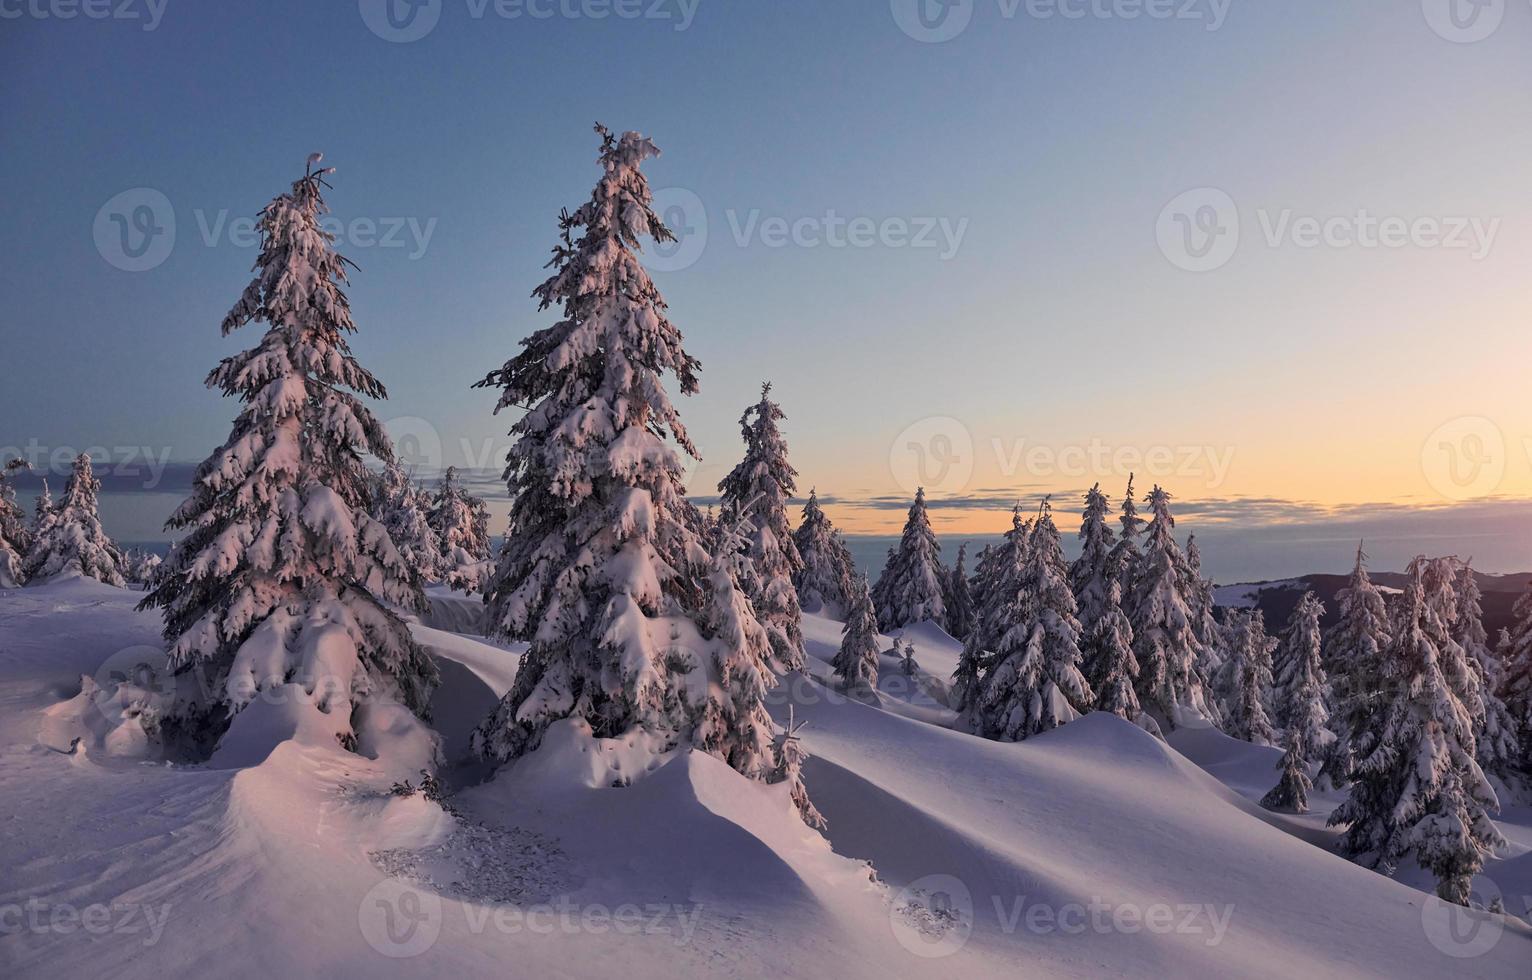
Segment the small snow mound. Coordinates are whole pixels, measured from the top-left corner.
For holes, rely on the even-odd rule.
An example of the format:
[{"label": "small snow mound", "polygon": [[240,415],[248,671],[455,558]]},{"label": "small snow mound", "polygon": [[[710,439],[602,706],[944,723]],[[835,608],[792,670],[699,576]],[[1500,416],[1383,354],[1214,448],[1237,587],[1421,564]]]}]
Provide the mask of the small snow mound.
[{"label": "small snow mound", "polygon": [[247,706],[236,715],[209,761],[209,767],[222,769],[243,768],[259,765],[283,742],[293,741],[301,744],[334,748],[339,746],[341,736],[349,731],[348,719],[337,714],[322,712],[314,703],[313,697],[301,684],[289,683],[265,689]]}]

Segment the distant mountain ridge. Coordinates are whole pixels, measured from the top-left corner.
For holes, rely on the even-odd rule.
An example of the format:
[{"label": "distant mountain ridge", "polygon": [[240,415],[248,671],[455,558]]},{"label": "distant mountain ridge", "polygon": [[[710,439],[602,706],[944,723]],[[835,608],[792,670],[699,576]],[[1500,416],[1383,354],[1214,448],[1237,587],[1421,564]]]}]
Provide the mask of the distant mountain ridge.
[{"label": "distant mountain ridge", "polygon": [[[1275,636],[1283,629],[1297,604],[1306,591],[1313,591],[1326,608],[1320,626],[1327,628],[1334,622],[1338,612],[1338,594],[1349,582],[1349,574],[1329,574],[1315,573],[1291,579],[1220,586],[1215,589],[1215,600],[1218,606],[1226,608],[1259,608],[1264,614],[1267,630]],[[1499,629],[1511,625],[1513,605],[1527,590],[1532,580],[1532,572],[1493,574],[1474,572],[1483,595],[1482,602],[1485,628],[1492,643],[1497,641]],[[1369,572],[1371,580],[1386,592],[1399,592],[1407,582],[1407,575],[1401,572]]]}]

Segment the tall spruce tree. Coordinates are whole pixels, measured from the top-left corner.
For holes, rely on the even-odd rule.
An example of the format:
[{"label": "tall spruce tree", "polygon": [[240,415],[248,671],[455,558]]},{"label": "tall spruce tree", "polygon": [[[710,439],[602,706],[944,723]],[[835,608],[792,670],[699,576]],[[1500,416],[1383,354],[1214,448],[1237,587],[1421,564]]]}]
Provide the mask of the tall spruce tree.
[{"label": "tall spruce tree", "polygon": [[786,510],[789,497],[796,491],[796,471],[788,461],[788,448],[777,424],[786,416],[770,397],[771,383],[763,384],[759,401],[746,409],[739,422],[746,449],[744,458],[718,484],[723,512],[736,520],[743,518],[754,531],[746,546],[750,564],[743,582],[760,621],[770,637],[773,663],[778,670],[794,670],[803,667],[804,657],[800,605],[793,579],[804,567],[795,543]]},{"label": "tall spruce tree", "polygon": [[1437,894],[1444,900],[1466,905],[1471,878],[1503,841],[1489,816],[1499,802],[1476,760],[1472,718],[1443,665],[1454,655],[1443,647],[1457,645],[1427,592],[1439,583],[1427,584],[1441,569],[1428,559],[1418,558],[1409,565],[1409,578],[1394,616],[1392,640],[1383,653],[1379,687],[1381,696],[1375,736],[1366,747],[1356,746],[1349,796],[1328,818],[1331,826],[1346,825],[1341,849],[1360,863],[1390,871],[1409,853],[1437,877]]},{"label": "tall spruce tree", "polygon": [[1064,724],[1090,709],[1094,695],[1081,671],[1080,628],[1059,536],[1051,516],[1050,502],[1044,499],[1035,522],[1021,588],[1012,601],[1006,618],[1010,625],[997,644],[994,668],[984,678],[985,731],[992,737],[1007,741],[1020,740]]},{"label": "tall spruce tree", "polygon": [[976,586],[973,591],[980,597],[976,607],[973,626],[965,640],[953,678],[952,692],[953,708],[959,713],[961,725],[975,731],[982,728],[983,720],[979,713],[983,676],[989,670],[1001,638],[1010,626],[1007,618],[1022,587],[1030,548],[1031,524],[1023,521],[1019,503],[1013,508],[1011,529],[1006,532],[1001,543],[988,549],[976,566]]},{"label": "tall spruce tree", "polygon": [[1532,586],[1518,599],[1513,609],[1513,626],[1504,632],[1498,647],[1502,668],[1497,694],[1506,707],[1508,715],[1515,726],[1520,742],[1520,757],[1519,772],[1523,783],[1532,781]]},{"label": "tall spruce tree", "polygon": [[1334,738],[1328,728],[1329,712],[1325,702],[1327,682],[1322,663],[1319,621],[1325,609],[1311,591],[1302,597],[1292,615],[1282,643],[1281,668],[1275,695],[1281,720],[1285,728],[1284,742],[1285,750],[1278,767],[1282,774],[1278,783],[1260,802],[1269,809],[1302,813],[1307,811],[1307,795],[1312,786],[1310,771],[1314,762],[1323,758]]},{"label": "tall spruce tree", "polygon": [[957,556],[947,578],[945,601],[947,616],[947,631],[954,639],[963,640],[972,629],[975,613],[973,600],[970,593],[966,567],[966,557],[967,541],[960,545]]},{"label": "tall spruce tree", "polygon": [[440,538],[429,521],[432,502],[428,496],[395,461],[389,463],[377,477],[373,491],[372,516],[385,527],[399,552],[417,572],[424,583],[440,582],[448,570]]},{"label": "tall spruce tree", "polygon": [[1478,761],[1483,769],[1509,782],[1518,781],[1525,766],[1516,724],[1499,693],[1503,665],[1499,657],[1491,648],[1483,622],[1482,595],[1470,562],[1463,562],[1458,568],[1455,583],[1456,604],[1451,635],[1464,650],[1467,668],[1477,689],[1479,709],[1474,717]]},{"label": "tall spruce tree", "polygon": [[878,677],[878,664],[880,648],[875,612],[865,577],[857,575],[853,581],[852,594],[853,598],[847,610],[847,617],[842,630],[842,642],[832,662],[834,674],[841,679],[842,689],[850,693],[875,691]]},{"label": "tall spruce tree", "polygon": [[[486,595],[494,634],[530,644],[513,686],[473,738],[480,755],[503,762],[536,750],[549,726],[567,718],[584,725],[597,738],[618,738],[642,731],[666,748],[687,743],[719,756],[747,777],[771,781],[778,757],[761,747],[763,695],[775,682],[762,661],[770,642],[738,585],[743,550],[725,518],[713,556],[699,536],[701,517],[685,497],[684,468],[671,442],[695,458],[697,452],[665,388],[665,376],[673,373],[683,394],[696,393],[698,362],[685,351],[660,294],[635,253],[644,238],[661,243],[675,238],[653,211],[651,192],[639,166],[658,151],[651,141],[632,131],[618,138],[600,125],[602,175],[586,204],[561,216],[562,243],[554,249],[554,274],[533,292],[543,308],[560,307],[559,321],[522,341],[522,351],[479,384],[502,389],[498,408],[527,407],[515,425],[505,473],[511,497],[509,529]],[[699,636],[707,651],[688,649],[669,639],[674,634]],[[807,820],[817,818],[800,787],[793,794]]]},{"label": "tall spruce tree", "polygon": [[878,608],[880,626],[886,633],[920,621],[929,621],[945,627],[944,581],[948,575],[940,560],[940,547],[931,527],[923,488],[919,488],[908,515],[898,548],[878,585],[882,603]]},{"label": "tall spruce tree", "polygon": [[[1109,607],[1111,587],[1115,582],[1120,583],[1120,571],[1113,562],[1114,535],[1108,523],[1109,502],[1097,483],[1086,493],[1079,535],[1082,551],[1069,570],[1070,583],[1077,603],[1079,620],[1087,638],[1094,638],[1097,634],[1097,624]],[[1089,674],[1096,672],[1094,657],[1088,653],[1086,660]]]},{"label": "tall spruce tree", "polygon": [[1108,557],[1106,571],[1106,602],[1098,616],[1084,652],[1090,669],[1086,676],[1096,696],[1095,709],[1115,714],[1126,720],[1137,722],[1143,712],[1134,686],[1139,670],[1132,648],[1132,631],[1130,622],[1121,607],[1122,589],[1115,558]]},{"label": "tall spruce tree", "polygon": [[89,455],[82,454],[76,457],[63,497],[56,506],[51,508],[45,526],[37,530],[22,566],[22,576],[26,581],[44,580],[70,571],[120,588],[125,585],[120,551],[104,531],[98,513],[99,480],[94,476]]},{"label": "tall spruce tree", "polygon": [[1137,571],[1141,556],[1137,542],[1144,529],[1145,521],[1139,516],[1135,500],[1134,475],[1130,473],[1120,510],[1119,522],[1122,527],[1111,553],[1116,560],[1122,579],[1122,589],[1125,601],[1130,601],[1135,593],[1133,578]]},{"label": "tall spruce tree", "polygon": [[816,490],[812,489],[803,509],[801,522],[793,537],[802,565],[794,580],[800,603],[811,608],[832,605],[845,611],[854,600],[853,575],[856,567],[843,541],[818,502]]},{"label": "tall spruce tree", "polygon": [[1216,605],[1214,583],[1202,575],[1202,561],[1195,535],[1188,536],[1185,554],[1186,562],[1186,593],[1192,616],[1192,631],[1199,644],[1199,654],[1196,666],[1205,688],[1221,667],[1226,654],[1222,649],[1222,633],[1214,613]]},{"label": "tall spruce tree", "polygon": [[1220,689],[1223,693],[1222,713],[1225,732],[1233,737],[1261,745],[1274,745],[1278,737],[1270,719],[1268,704],[1272,682],[1272,652],[1278,644],[1266,634],[1263,612],[1257,610],[1230,610],[1225,626],[1228,655],[1223,668]]},{"label": "tall spruce tree", "polygon": [[482,499],[472,494],[464,487],[455,467],[448,467],[430,504],[427,520],[440,543],[442,557],[447,567],[453,568],[484,561],[490,557],[490,548],[487,508]]},{"label": "tall spruce tree", "polygon": [[16,502],[15,493],[9,478],[19,470],[27,468],[28,464],[24,459],[17,458],[7,461],[0,471],[0,588],[17,588],[24,582],[22,567],[23,559],[30,547],[31,536],[26,523],[25,514]]},{"label": "tall spruce tree", "polygon": [[389,605],[414,609],[422,604],[418,575],[378,521],[371,517],[365,454],[389,463],[393,449],[384,428],[357,396],[386,398],[384,387],[352,356],[346,336],[355,330],[346,295],[346,261],[333,249],[334,236],[322,229],[324,177],[333,169],[314,170],[312,161],[303,176],[268,204],[258,217],[261,245],[255,275],[221,325],[224,336],[254,321],[269,325],[257,346],[221,362],[208,376],[207,385],[243,403],[228,440],[197,467],[191,492],[166,525],[187,532],[171,552],[141,608],[162,608],[172,666],[201,669],[209,679],[210,704],[179,706],[194,731],[210,739],[260,691],[292,681],[304,685],[344,746],[354,747],[357,714],[371,698],[386,697],[423,714],[437,678],[436,667]]},{"label": "tall spruce tree", "polygon": [[1324,639],[1323,653],[1332,693],[1336,739],[1325,756],[1318,782],[1323,787],[1341,788],[1348,782],[1353,752],[1371,753],[1382,699],[1377,685],[1382,671],[1382,653],[1391,641],[1387,610],[1381,593],[1368,577],[1365,552],[1359,542],[1354,568],[1346,588],[1338,594],[1338,619]]},{"label": "tall spruce tree", "polygon": [[1128,611],[1134,634],[1134,651],[1140,667],[1138,695],[1145,708],[1160,713],[1172,728],[1182,724],[1182,716],[1189,712],[1206,719],[1211,717],[1197,667],[1201,646],[1192,627],[1193,613],[1186,592],[1188,573],[1184,557],[1173,535],[1175,523],[1169,509],[1170,494],[1156,485],[1147,498],[1153,516],[1145,532],[1145,546],[1132,575],[1133,589]]}]

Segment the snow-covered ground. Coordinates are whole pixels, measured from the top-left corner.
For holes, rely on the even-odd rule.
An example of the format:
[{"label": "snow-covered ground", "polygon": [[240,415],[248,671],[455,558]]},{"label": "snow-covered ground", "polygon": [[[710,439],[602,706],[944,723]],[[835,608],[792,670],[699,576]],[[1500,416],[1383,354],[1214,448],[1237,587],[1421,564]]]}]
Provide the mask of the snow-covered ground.
[{"label": "snow-covered ground", "polygon": [[[1276,753],[1205,730],[1180,730],[1166,744],[1111,716],[1093,715],[1023,744],[999,744],[950,731],[945,696],[958,645],[929,627],[907,631],[922,670],[906,679],[893,656],[883,657],[878,705],[847,700],[824,685],[840,624],[817,614],[805,618],[810,667],[773,695],[772,714],[804,723],[809,791],[830,824],[823,837],[801,824],[781,788],[749,782],[707,755],[677,754],[647,773],[634,772],[628,745],[594,742],[572,726],[555,727],[540,753],[491,780],[467,756],[467,735],[514,678],[517,651],[477,637],[472,605],[441,595],[416,633],[443,669],[431,721],[446,761],[447,805],[389,792],[394,781],[419,780],[420,750],[431,738],[408,717],[372,718],[358,755],[285,724],[280,704],[247,707],[211,763],[189,768],[134,760],[134,746],[111,741],[82,675],[101,678],[153,659],[159,621],[131,609],[139,594],[76,579],[0,593],[0,971],[5,977],[142,976],[689,976],[1104,976],[1527,977],[1532,974],[1532,930],[1518,920],[1442,907],[1417,868],[1390,879],[1335,857],[1323,818],[1337,799],[1318,793],[1305,817],[1273,816],[1251,802],[1271,786]],[[1510,848],[1475,884],[1481,895],[1497,889],[1515,914],[1532,902],[1532,813],[1521,807],[1503,815]]]}]

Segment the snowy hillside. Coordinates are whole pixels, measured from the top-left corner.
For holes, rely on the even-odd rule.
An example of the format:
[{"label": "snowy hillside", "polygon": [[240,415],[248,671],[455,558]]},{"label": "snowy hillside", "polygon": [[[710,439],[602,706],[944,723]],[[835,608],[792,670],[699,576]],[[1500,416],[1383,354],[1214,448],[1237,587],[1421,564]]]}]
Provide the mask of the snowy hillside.
[{"label": "snowy hillside", "polygon": [[[554,726],[540,750],[488,780],[467,755],[468,734],[513,682],[519,652],[474,637],[471,612],[441,599],[431,621],[463,632],[411,626],[442,672],[429,723],[446,757],[444,803],[389,788],[418,774],[433,737],[406,713],[372,719],[354,755],[272,697],[247,707],[208,764],[182,767],[135,760],[135,746],[103,738],[113,707],[85,686],[154,659],[160,620],[131,609],[141,594],[75,578],[0,593],[0,791],[8,817],[0,851],[0,969],[14,977],[195,974],[246,976],[729,976],[1468,976],[1527,977],[1532,930],[1513,919],[1442,906],[1414,868],[1391,880],[1333,855],[1323,818],[1337,800],[1317,793],[1304,817],[1273,816],[1251,802],[1270,786],[1278,750],[1237,742],[1211,730],[1180,730],[1168,745],[1116,717],[1099,713],[1015,745],[952,732],[946,690],[960,647],[929,625],[906,630],[922,669],[910,679],[884,654],[876,705],[848,699],[824,686],[841,624],[818,614],[803,617],[808,676],[792,675],[770,699],[773,716],[805,722],[806,781],[829,827],[822,837],[797,818],[786,787],[745,780],[711,755],[681,751],[633,772],[634,745],[592,739],[573,721]],[[1532,894],[1532,813],[1511,809],[1500,825],[1511,846],[1475,885],[1494,883],[1517,915]]]}]

